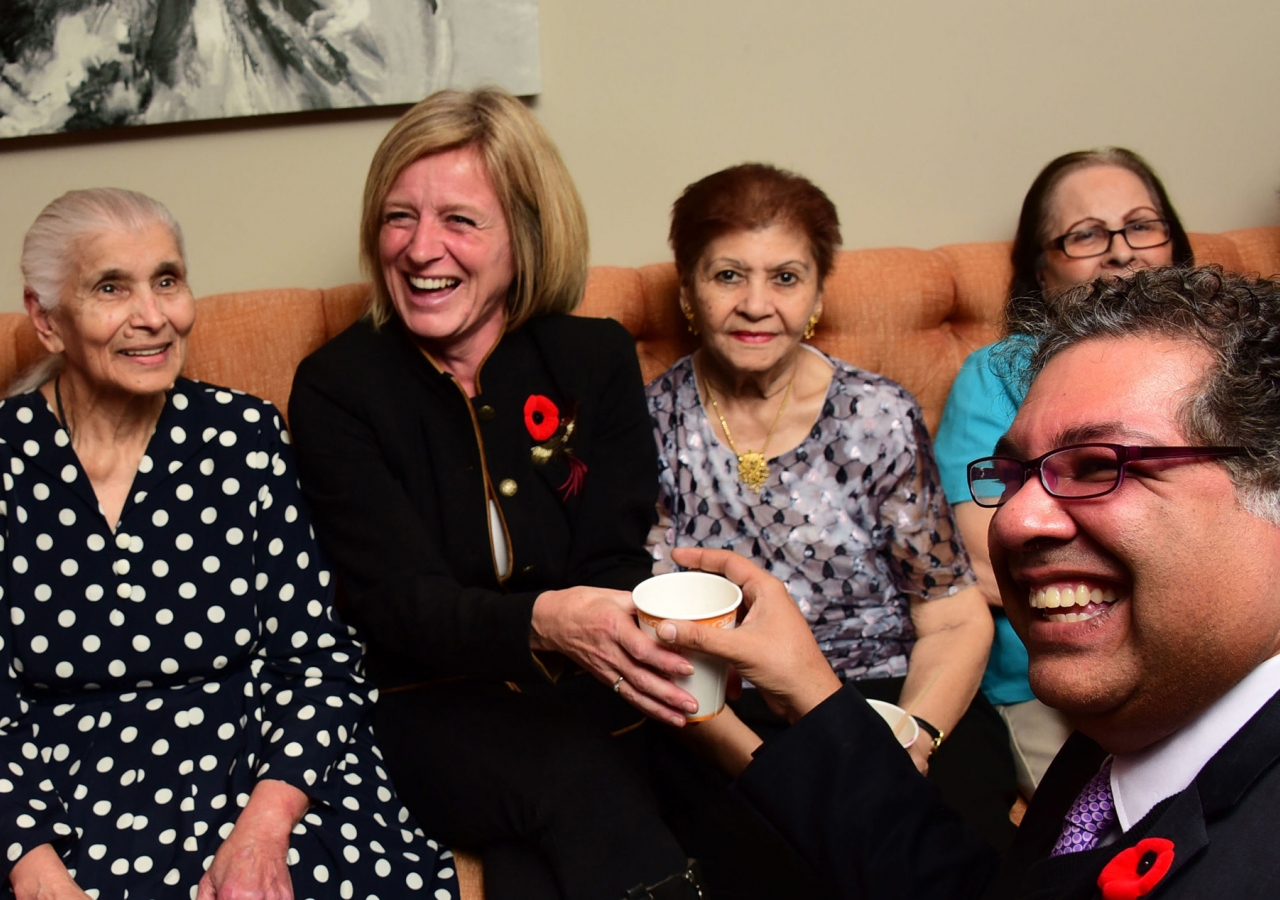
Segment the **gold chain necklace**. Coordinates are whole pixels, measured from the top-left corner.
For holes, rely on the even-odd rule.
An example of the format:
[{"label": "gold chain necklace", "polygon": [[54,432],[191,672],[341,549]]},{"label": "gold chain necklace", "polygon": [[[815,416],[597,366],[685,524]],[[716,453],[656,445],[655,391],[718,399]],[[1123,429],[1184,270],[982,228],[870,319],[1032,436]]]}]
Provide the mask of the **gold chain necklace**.
[{"label": "gold chain necklace", "polygon": [[730,448],[738,460],[738,478],[759,494],[769,477],[770,471],[765,454],[790,398],[794,381],[794,373],[784,393],[783,399],[763,446],[759,451],[749,449],[741,453],[736,448],[728,425],[707,379],[703,378],[705,389],[721,425]]}]

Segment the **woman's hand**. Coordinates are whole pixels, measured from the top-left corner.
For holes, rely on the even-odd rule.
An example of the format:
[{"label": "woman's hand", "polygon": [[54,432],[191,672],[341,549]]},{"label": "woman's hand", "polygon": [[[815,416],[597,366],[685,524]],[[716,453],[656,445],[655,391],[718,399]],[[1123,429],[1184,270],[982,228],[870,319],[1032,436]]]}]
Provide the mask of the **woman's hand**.
[{"label": "woman's hand", "polygon": [[17,900],[89,900],[88,896],[76,883],[51,845],[43,844],[32,849],[22,856],[11,870],[10,879]]},{"label": "woman's hand", "polygon": [[929,770],[929,759],[933,751],[932,741],[927,733],[921,730],[916,742],[907,751],[919,772],[923,775],[927,775]]},{"label": "woman's hand", "polygon": [[658,637],[683,649],[708,653],[729,660],[746,679],[759,689],[769,708],[792,724],[840,688],[840,682],[814,640],[810,627],[783,584],[747,559],[729,551],[689,547],[672,550],[673,561],[685,567],[721,574],[741,587],[747,614],[734,630],[705,627],[692,622],[668,620],[659,625]]},{"label": "woman's hand", "polygon": [[310,805],[306,794],[291,785],[275,780],[262,780],[254,789],[247,804],[238,817],[233,830],[216,852],[213,862],[200,881],[196,900],[293,900],[294,896],[287,863],[290,833]]},{"label": "woman's hand", "polygon": [[628,592],[581,586],[563,590],[543,592],[533,606],[531,645],[533,650],[561,652],[593,674],[599,681],[612,686],[623,676],[617,692],[647,715],[678,727],[685,724],[685,715],[697,712],[697,701],[670,681],[668,677],[692,674],[692,666],[683,656],[661,647],[640,630],[634,619],[635,607]]}]

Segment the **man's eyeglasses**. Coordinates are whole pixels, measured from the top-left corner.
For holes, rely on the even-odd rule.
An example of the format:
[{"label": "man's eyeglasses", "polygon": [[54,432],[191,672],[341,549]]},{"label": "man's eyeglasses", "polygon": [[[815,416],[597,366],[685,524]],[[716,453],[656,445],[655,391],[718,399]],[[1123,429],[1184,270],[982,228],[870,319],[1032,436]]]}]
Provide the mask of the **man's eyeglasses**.
[{"label": "man's eyeglasses", "polygon": [[1243,455],[1244,449],[1237,447],[1193,447],[1130,446],[1105,443],[1084,443],[1061,447],[1032,460],[1026,461],[1010,457],[996,456],[979,459],[969,464],[968,477],[970,492],[979,507],[997,508],[1009,500],[1034,473],[1048,494],[1061,499],[1088,499],[1103,496],[1120,488],[1128,463],[1143,460],[1194,458],[1219,458]]},{"label": "man's eyeglasses", "polygon": [[1108,252],[1116,235],[1122,235],[1131,249],[1138,250],[1161,246],[1172,240],[1168,221],[1161,219],[1148,219],[1129,223],[1121,229],[1110,230],[1099,224],[1071,231],[1049,242],[1048,247],[1059,249],[1066,257],[1078,259],[1099,256]]}]

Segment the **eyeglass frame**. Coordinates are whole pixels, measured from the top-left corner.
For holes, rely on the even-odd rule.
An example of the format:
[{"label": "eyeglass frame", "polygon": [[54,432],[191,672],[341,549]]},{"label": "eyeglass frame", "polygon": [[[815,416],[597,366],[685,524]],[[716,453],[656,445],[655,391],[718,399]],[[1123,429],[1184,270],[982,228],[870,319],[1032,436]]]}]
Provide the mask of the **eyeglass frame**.
[{"label": "eyeglass frame", "polygon": [[[1173,231],[1168,219],[1156,217],[1128,223],[1121,229],[1108,229],[1102,226],[1101,230],[1108,234],[1108,239],[1105,247],[1096,253],[1089,254],[1084,256],[1075,256],[1068,252],[1065,247],[1066,238],[1080,229],[1073,229],[1056,238],[1052,239],[1045,245],[1045,249],[1056,249],[1070,259],[1089,259],[1104,255],[1110,251],[1113,245],[1115,236],[1122,235],[1126,243],[1131,250],[1144,250],[1163,246],[1171,242],[1173,237]],[[1131,226],[1154,223],[1162,223],[1166,229],[1166,238],[1160,242],[1140,247],[1135,247],[1130,240],[1128,230]]]},{"label": "eyeglass frame", "polygon": [[[966,471],[970,495],[980,508],[996,509],[1002,506],[1025,486],[1033,471],[1048,495],[1060,500],[1091,500],[1113,493],[1122,485],[1129,463],[1145,460],[1206,458],[1227,458],[1245,455],[1246,449],[1234,446],[1160,446],[1122,445],[1104,442],[1082,442],[1056,448],[1032,460],[1023,461],[1014,457],[998,455],[980,458],[971,462]],[[1050,488],[1044,477],[1044,462],[1057,454],[1086,447],[1104,447],[1116,452],[1117,473],[1113,484],[1100,492],[1082,495],[1062,495]],[[974,469],[993,460],[1009,461],[1020,465],[1022,469],[1021,484],[1007,497],[1002,493],[998,502],[992,503],[979,499],[974,490]]]}]

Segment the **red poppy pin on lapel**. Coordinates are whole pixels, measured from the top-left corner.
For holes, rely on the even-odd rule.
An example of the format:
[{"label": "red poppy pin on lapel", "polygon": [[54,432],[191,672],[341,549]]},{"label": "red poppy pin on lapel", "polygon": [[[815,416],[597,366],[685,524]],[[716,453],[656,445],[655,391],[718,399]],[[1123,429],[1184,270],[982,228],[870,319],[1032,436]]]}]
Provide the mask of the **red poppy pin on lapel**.
[{"label": "red poppy pin on lapel", "polygon": [[560,424],[559,408],[546,396],[534,394],[529,396],[524,406],[524,419],[527,430],[535,441],[540,443],[546,441],[554,435]]},{"label": "red poppy pin on lapel", "polygon": [[1146,838],[1119,853],[1104,867],[1097,880],[1103,900],[1135,900],[1150,893],[1169,871],[1175,855],[1173,842],[1163,838]]},{"label": "red poppy pin on lapel", "polygon": [[565,416],[551,399],[543,395],[534,394],[529,396],[524,406],[524,420],[528,433],[536,443],[531,449],[531,459],[537,465],[544,465],[557,456],[564,458],[569,470],[567,478],[557,489],[563,502],[580,491],[587,472],[587,465],[574,455],[569,443],[576,426],[575,415],[571,412]]}]

